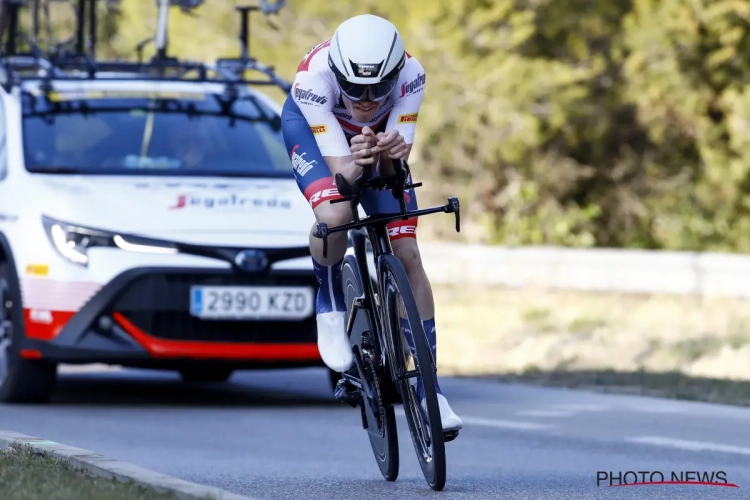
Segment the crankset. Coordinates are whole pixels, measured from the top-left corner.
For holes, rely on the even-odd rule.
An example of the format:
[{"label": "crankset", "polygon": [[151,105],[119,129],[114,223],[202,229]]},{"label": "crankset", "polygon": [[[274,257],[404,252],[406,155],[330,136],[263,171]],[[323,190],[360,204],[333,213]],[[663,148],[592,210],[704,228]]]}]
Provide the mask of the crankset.
[{"label": "crankset", "polygon": [[[361,403],[362,397],[359,389],[349,381],[347,377],[342,377],[336,384],[334,394],[336,399],[341,402],[349,405],[353,408],[356,408]],[[346,374],[356,377],[358,375],[356,366],[347,371]]]},{"label": "crankset", "polygon": [[354,346],[353,353],[356,365],[349,369],[336,384],[334,394],[337,400],[354,408],[359,406],[361,411],[363,428],[369,429],[372,423],[377,426],[376,432],[382,435],[385,431],[384,395],[381,380],[382,375],[379,360],[373,352],[374,346],[366,331],[359,346]]},{"label": "crankset", "polygon": [[[366,373],[366,379],[372,383],[372,396],[363,394],[363,399],[365,399],[372,415],[377,422],[377,428],[383,438],[385,422],[385,415],[383,411],[383,401],[381,388],[377,367],[377,361],[370,351],[363,351],[363,362]],[[363,416],[366,421],[365,411],[363,406]]]}]

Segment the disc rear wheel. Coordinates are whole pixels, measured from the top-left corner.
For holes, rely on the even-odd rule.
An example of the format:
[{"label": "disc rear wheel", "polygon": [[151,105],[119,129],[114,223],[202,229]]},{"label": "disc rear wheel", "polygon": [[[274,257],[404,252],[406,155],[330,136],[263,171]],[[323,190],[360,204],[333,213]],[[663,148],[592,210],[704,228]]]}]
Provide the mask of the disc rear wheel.
[{"label": "disc rear wheel", "polygon": [[[395,481],[399,472],[399,449],[394,407],[383,405],[382,377],[390,375],[381,364],[382,358],[378,341],[367,319],[367,310],[355,310],[356,317],[350,340],[355,349],[355,355],[363,369],[359,374],[363,387],[361,405],[363,416],[363,424],[366,428],[373,453],[384,478],[389,481]],[[363,293],[362,282],[355,256],[347,255],[342,268],[342,279],[346,308],[346,322],[348,322],[353,301]]]}]

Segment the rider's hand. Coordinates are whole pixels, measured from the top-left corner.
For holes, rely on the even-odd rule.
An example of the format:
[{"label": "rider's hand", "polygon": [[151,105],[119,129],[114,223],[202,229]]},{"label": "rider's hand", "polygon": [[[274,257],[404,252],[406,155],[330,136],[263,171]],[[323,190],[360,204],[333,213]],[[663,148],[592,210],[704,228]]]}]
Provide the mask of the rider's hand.
[{"label": "rider's hand", "polygon": [[400,135],[399,130],[388,130],[390,131],[378,133],[376,138],[377,140],[374,150],[380,152],[385,152],[387,157],[391,159],[400,159],[406,156],[408,150],[408,146],[405,141],[404,137]]},{"label": "rider's hand", "polygon": [[374,147],[377,140],[374,133],[369,127],[366,126],[362,128],[362,133],[352,138],[350,149],[356,165],[361,166],[376,164],[379,158],[379,150]]}]

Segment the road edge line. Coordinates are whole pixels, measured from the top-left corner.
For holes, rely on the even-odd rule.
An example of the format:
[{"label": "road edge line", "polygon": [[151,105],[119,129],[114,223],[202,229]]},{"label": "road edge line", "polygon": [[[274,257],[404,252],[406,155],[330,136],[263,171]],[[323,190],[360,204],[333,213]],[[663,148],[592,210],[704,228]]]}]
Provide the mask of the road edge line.
[{"label": "road edge line", "polygon": [[16,445],[30,448],[34,453],[47,455],[66,462],[75,468],[82,469],[96,476],[108,479],[114,479],[125,482],[131,481],[142,486],[161,492],[167,492],[185,500],[259,500],[254,498],[233,493],[216,487],[198,484],[143,468],[134,464],[113,459],[89,450],[74,447],[53,441],[38,438],[11,431],[0,430],[0,450]]}]

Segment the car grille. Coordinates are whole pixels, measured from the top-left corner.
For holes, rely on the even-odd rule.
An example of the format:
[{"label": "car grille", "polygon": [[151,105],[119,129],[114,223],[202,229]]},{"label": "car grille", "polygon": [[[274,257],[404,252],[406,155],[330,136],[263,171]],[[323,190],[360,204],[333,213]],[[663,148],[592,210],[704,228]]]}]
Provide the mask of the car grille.
[{"label": "car grille", "polygon": [[316,322],[314,314],[302,321],[261,321],[205,320],[192,316],[189,312],[190,289],[191,285],[218,285],[231,286],[254,285],[308,285],[317,289],[317,282],[313,276],[285,274],[262,276],[213,273],[209,274],[194,273],[165,273],[147,275],[135,280],[112,306],[112,311],[118,311],[136,326],[154,337],[169,340],[244,343],[316,343]]}]

